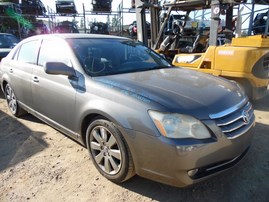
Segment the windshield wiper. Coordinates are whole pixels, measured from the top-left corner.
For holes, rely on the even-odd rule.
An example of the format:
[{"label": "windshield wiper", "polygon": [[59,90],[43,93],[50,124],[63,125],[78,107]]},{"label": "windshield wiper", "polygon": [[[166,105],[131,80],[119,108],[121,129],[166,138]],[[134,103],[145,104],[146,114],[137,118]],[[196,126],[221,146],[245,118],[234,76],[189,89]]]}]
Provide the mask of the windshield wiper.
[{"label": "windshield wiper", "polygon": [[103,73],[95,74],[97,75],[92,75],[93,77],[102,76],[108,76],[110,75],[125,74],[139,72],[148,71],[162,69],[172,68],[174,66],[154,66],[156,67],[152,67],[140,69],[123,70],[121,71],[108,72],[101,74]]},{"label": "windshield wiper", "polygon": [[134,69],[124,72],[125,73],[133,73],[138,72],[149,71],[153,70],[164,69],[170,68],[173,66],[155,66],[153,67],[144,68],[138,69]]}]

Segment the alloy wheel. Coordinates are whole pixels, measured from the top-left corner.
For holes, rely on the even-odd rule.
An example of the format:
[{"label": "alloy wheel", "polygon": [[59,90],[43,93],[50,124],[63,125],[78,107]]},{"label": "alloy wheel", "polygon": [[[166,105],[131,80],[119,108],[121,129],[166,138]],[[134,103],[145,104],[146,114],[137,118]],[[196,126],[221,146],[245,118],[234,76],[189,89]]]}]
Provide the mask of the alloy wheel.
[{"label": "alloy wheel", "polygon": [[17,102],[17,100],[14,93],[12,87],[11,89],[10,85],[7,85],[6,88],[6,92],[5,90],[6,95],[6,99],[7,99],[8,106],[12,114],[16,114],[17,112],[18,107]]},{"label": "alloy wheel", "polygon": [[121,168],[122,164],[122,160],[121,151],[119,144],[113,134],[106,128],[102,126],[97,126],[91,131],[90,140],[90,146],[91,150],[94,160],[97,164],[106,174],[113,175],[118,173]]}]

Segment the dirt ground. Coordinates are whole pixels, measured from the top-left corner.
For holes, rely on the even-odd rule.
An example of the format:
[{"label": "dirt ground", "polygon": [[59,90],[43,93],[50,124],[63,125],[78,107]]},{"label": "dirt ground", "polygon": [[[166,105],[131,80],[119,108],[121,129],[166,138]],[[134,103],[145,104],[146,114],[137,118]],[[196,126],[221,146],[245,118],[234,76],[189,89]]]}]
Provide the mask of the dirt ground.
[{"label": "dirt ground", "polygon": [[77,143],[30,115],[17,119],[11,116],[2,93],[0,93],[0,201],[88,201],[117,202],[124,201],[212,201],[258,201],[269,201],[269,92],[266,98],[254,104],[256,119],[256,126],[255,135],[252,148],[246,158],[236,167],[204,182],[185,189],[181,189],[161,184],[136,176],[130,180],[120,185],[112,183],[100,175],[97,171],[89,158],[88,151]]}]

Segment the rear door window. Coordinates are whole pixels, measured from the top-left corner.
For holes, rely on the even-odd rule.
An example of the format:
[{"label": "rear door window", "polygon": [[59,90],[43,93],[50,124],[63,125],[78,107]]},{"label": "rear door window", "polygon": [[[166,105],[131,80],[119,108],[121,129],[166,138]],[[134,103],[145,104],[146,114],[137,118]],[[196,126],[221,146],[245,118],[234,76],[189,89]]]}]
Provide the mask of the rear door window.
[{"label": "rear door window", "polygon": [[27,43],[22,44],[14,59],[18,61],[31,64],[35,64],[37,63],[37,59],[39,48],[40,41],[38,40],[34,40],[36,41],[25,42]]}]

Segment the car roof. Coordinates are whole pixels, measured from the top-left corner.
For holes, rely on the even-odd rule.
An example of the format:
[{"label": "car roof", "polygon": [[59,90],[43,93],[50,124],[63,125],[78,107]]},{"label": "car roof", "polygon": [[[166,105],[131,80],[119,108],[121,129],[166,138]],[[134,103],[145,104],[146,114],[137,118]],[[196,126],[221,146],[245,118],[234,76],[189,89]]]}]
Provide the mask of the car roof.
[{"label": "car roof", "polygon": [[96,39],[129,39],[127,38],[117,36],[109,35],[95,34],[91,34],[73,33],[60,33],[58,34],[52,34],[36,35],[25,39],[25,40],[40,39],[60,38],[63,39],[77,39],[81,38]]}]

